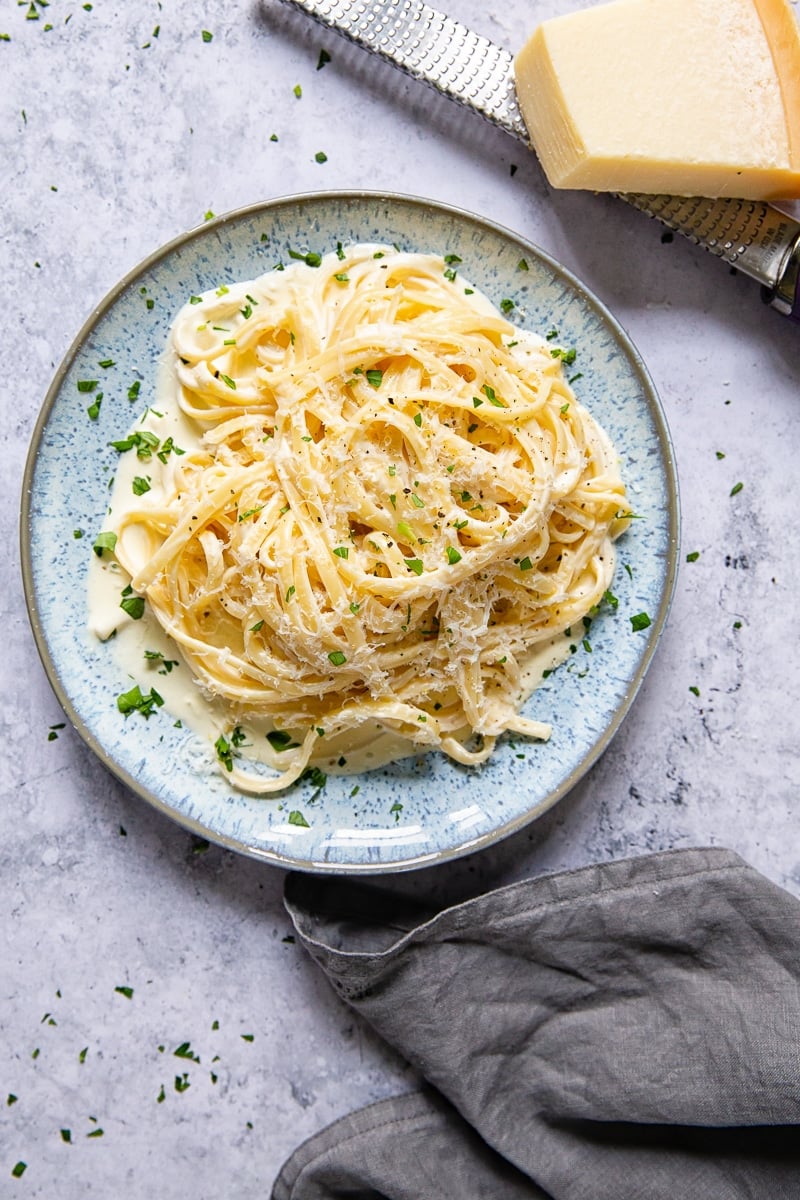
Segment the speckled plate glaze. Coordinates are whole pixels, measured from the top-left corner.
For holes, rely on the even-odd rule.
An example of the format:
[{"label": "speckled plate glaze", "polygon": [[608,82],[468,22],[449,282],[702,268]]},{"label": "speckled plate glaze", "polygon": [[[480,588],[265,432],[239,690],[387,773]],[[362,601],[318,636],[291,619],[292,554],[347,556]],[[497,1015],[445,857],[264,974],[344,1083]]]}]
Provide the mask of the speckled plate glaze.
[{"label": "speckled plate glaze", "polygon": [[[538,249],[505,229],[465,212],[417,198],[361,192],[301,195],[249,207],[211,221],[161,248],[126,277],[99,305],[78,335],[52,383],[34,432],[26,469],[22,507],[23,576],[31,622],[45,669],[68,716],[88,745],[129,788],[192,832],[230,848],[282,866],[328,873],[384,873],[441,862],[496,842],[542,814],[577,782],[608,745],[641,685],[666,618],[676,570],[678,503],[671,443],[657,395],[639,356],[616,321],[576,278]],[[577,347],[575,392],[611,433],[638,519],[620,541],[614,589],[620,605],[592,623],[590,653],[576,637],[577,652],[533,694],[524,711],[553,725],[552,739],[543,745],[504,739],[489,763],[478,769],[460,767],[437,753],[414,757],[355,777],[331,776],[316,799],[312,782],[300,782],[280,800],[250,798],[231,791],[221,774],[196,770],[198,758],[214,752],[160,709],[150,720],[119,715],[115,697],[129,686],[109,650],[87,630],[87,571],[94,535],[101,529],[117,453],[108,445],[154,397],[156,369],[174,315],[188,295],[267,272],[291,250],[331,250],[338,242],[393,242],[402,248],[460,256],[460,272],[497,303],[513,299],[517,323],[542,332],[557,328],[560,345]],[[646,611],[651,626],[637,633],[629,618]],[[287,821],[290,808],[304,812],[308,828]],[[99,389],[104,394],[98,417],[86,414]],[[127,395],[134,380],[141,380],[135,411]],[[93,394],[81,393],[79,380],[100,380]]]}]

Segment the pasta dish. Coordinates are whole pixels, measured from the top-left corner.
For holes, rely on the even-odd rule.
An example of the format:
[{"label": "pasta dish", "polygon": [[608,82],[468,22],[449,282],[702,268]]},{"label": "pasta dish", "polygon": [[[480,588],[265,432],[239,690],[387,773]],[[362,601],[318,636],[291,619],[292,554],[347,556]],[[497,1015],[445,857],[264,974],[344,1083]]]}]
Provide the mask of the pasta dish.
[{"label": "pasta dish", "polygon": [[265,740],[265,768],[234,755],[221,768],[234,786],[257,795],[283,790],[326,752],[326,742],[369,727],[400,734],[409,751],[438,749],[461,764],[482,763],[505,732],[546,740],[551,730],[519,711],[529,691],[524,667],[535,648],[568,630],[603,600],[614,570],[613,540],[627,527],[629,510],[615,452],[605,432],[576,399],[564,375],[565,351],[541,336],[519,329],[457,273],[453,259],[362,244],[322,256],[306,254],[256,280],[217,288],[187,302],[173,325],[170,348],[177,404],[198,435],[195,443],[152,458],[153,485],[115,511],[116,558],[206,694],[224,700],[232,728],[251,718],[265,719],[278,736]]}]

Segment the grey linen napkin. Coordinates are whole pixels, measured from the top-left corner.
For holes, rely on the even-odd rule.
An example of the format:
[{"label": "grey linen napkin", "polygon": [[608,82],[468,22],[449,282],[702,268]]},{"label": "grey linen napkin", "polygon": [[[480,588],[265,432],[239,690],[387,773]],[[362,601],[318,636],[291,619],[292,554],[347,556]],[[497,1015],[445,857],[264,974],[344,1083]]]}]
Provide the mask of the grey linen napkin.
[{"label": "grey linen napkin", "polygon": [[416,1068],[432,1087],[378,1103],[341,1120],[302,1145],[285,1164],[274,1187],[273,1200],[466,1200],[473,1196],[491,1200],[795,1200],[800,1197],[800,903],[725,849],[671,851],[518,883],[433,914],[414,902],[334,878],[289,875],[284,899],[299,937],[338,993]]}]

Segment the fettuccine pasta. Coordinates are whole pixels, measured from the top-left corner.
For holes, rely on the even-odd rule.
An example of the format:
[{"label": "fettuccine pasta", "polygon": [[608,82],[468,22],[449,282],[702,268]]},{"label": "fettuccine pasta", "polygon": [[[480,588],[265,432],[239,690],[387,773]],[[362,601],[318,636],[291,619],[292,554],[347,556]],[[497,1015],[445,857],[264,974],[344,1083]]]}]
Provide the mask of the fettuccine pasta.
[{"label": "fettuccine pasta", "polygon": [[545,740],[551,729],[522,715],[524,663],[537,646],[574,625],[603,599],[614,569],[613,539],[625,528],[629,511],[614,449],[602,429],[575,398],[563,375],[563,352],[543,338],[517,329],[440,257],[369,245],[298,261],[247,283],[221,287],[185,305],[171,334],[180,409],[203,432],[199,447],[169,458],[168,483],[157,494],[132,497],[118,521],[117,557],[158,622],[176,643],[200,687],[229,704],[232,725],[251,716],[267,718],[295,744],[271,755],[272,771],[227,761],[225,775],[240,789],[264,794],[284,789],[324,752],[327,738],[372,726],[402,735],[411,750],[440,750],[464,765],[482,763],[505,731]]}]

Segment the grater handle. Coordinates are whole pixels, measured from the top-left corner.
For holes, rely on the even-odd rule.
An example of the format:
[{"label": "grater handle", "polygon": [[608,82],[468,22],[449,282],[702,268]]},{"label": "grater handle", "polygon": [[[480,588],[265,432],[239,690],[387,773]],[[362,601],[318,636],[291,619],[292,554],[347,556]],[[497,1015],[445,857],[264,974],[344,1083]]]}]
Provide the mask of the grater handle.
[{"label": "grater handle", "polygon": [[800,322],[800,223],[766,202],[735,199],[715,199],[658,195],[620,194],[621,199],[739,269],[762,285],[762,298],[783,314]]}]

